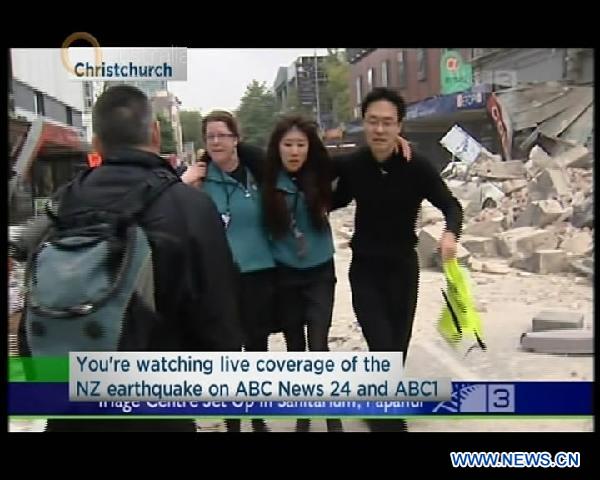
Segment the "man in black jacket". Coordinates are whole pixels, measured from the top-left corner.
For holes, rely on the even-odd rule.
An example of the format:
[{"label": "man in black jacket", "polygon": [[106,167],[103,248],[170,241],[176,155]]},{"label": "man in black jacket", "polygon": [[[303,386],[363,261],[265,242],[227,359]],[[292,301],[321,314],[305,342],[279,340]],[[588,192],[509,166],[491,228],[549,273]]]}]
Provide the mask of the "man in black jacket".
[{"label": "man in black jacket", "polygon": [[[143,329],[143,337],[148,339],[146,351],[240,351],[242,341],[234,290],[234,265],[220,217],[213,203],[205,194],[178,181],[163,192],[143,213],[139,222],[148,236],[152,251],[154,268],[155,305],[160,321],[153,324],[141,315],[128,319],[130,326],[123,335],[136,335]],[[152,108],[146,96],[136,88],[128,86],[115,86],[106,91],[98,100],[93,110],[94,148],[103,156],[103,164],[77,179],[60,199],[59,216],[75,206],[91,205],[98,209],[117,201],[143,182],[158,168],[176,175],[171,166],[159,156],[160,135],[157,123],[153,121]],[[101,421],[49,420],[47,431],[195,431],[193,420],[164,420],[160,421],[124,420]],[[122,343],[127,344],[129,339],[123,338]]]},{"label": "man in black jacket", "polygon": [[334,208],[345,206],[354,199],[356,203],[355,230],[351,243],[353,254],[349,275],[355,314],[371,351],[402,351],[406,360],[417,301],[419,271],[415,230],[418,213],[422,200],[426,199],[443,212],[447,226],[440,240],[440,250],[443,260],[456,256],[457,240],[460,235],[463,215],[461,206],[428,160],[415,153],[409,161],[395,148],[405,110],[404,100],[394,91],[384,88],[376,88],[367,95],[362,105],[362,113],[368,146],[336,162],[339,178],[334,195]]}]

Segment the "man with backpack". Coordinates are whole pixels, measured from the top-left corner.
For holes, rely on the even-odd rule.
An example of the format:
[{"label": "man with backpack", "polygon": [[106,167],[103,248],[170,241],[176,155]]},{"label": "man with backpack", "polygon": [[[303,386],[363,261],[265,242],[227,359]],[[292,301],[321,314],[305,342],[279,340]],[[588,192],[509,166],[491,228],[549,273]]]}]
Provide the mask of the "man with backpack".
[{"label": "man with backpack", "polygon": [[[160,133],[147,97],[135,87],[120,85],[106,90],[96,102],[93,112],[94,148],[103,158],[102,165],[79,174],[61,193],[58,207],[48,213],[52,222],[42,241],[29,256],[27,310],[20,337],[22,352],[35,356],[67,355],[71,351],[240,351],[242,341],[234,290],[234,265],[219,214],[207,195],[181,182],[172,167],[159,156]],[[193,420],[126,420],[49,420],[47,431],[195,431]]]}]

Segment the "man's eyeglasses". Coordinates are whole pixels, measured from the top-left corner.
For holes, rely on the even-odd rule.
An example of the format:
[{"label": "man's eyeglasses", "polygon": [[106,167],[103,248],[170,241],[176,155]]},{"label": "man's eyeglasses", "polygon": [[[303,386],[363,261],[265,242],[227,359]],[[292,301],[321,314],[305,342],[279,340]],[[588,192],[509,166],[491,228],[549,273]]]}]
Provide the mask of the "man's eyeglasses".
[{"label": "man's eyeglasses", "polygon": [[207,141],[219,141],[228,138],[234,138],[237,136],[234,134],[229,133],[231,134],[219,134],[207,135],[206,138]]},{"label": "man's eyeglasses", "polygon": [[368,126],[372,128],[376,128],[380,125],[385,129],[390,129],[395,127],[398,126],[398,122],[391,120],[381,120],[370,118],[366,118],[365,122]]}]

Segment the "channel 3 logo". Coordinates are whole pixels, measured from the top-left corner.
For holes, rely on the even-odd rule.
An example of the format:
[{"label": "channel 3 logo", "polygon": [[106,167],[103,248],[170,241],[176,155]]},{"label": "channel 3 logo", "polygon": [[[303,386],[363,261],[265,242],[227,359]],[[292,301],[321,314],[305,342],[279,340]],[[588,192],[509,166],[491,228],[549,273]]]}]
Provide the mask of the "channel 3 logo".
[{"label": "channel 3 logo", "polygon": [[472,383],[465,383],[463,384],[455,384],[450,401],[442,402],[433,409],[434,413],[442,409],[454,413],[515,413],[515,388],[514,384],[494,384]]}]

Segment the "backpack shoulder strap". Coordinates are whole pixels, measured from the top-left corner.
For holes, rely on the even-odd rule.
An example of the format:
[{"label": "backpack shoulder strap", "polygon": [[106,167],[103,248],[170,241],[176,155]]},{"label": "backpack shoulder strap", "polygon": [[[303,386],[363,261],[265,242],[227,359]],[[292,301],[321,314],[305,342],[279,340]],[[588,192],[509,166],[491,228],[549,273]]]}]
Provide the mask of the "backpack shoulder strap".
[{"label": "backpack shoulder strap", "polygon": [[124,207],[122,211],[124,216],[133,220],[138,219],[151,204],[167,189],[174,184],[180,182],[180,178],[175,174],[165,169],[159,168],[152,170],[143,183],[137,188],[133,190],[118,202]]}]

